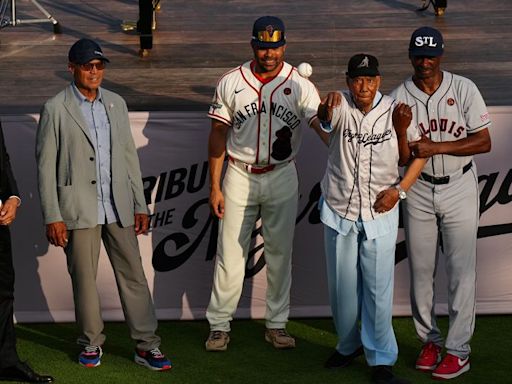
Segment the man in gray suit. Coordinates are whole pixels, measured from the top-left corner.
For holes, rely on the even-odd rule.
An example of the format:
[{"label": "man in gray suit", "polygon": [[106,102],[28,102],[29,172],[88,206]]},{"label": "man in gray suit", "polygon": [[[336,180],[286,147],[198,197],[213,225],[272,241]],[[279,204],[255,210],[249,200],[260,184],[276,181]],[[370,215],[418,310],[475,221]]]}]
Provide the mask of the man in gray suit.
[{"label": "man in gray suit", "polygon": [[73,288],[76,318],[82,333],[77,341],[82,347],[78,362],[87,367],[95,367],[101,364],[102,348],[105,339],[96,279],[101,240],[104,245],[113,268],[125,317],[132,337],[137,343],[134,361],[153,370],[171,369],[171,362],[159,351],[160,339],[155,333],[157,324],[153,303],[144,273],[136,235],[146,233],[148,228],[148,211],[144,196],[138,157],[131,133],[126,102],[118,95],[100,87],[108,60],[97,43],[88,39],[80,39],[70,48],[68,69],[73,75],[74,81],[57,95],[46,102],[42,109],[36,139],[36,150],[39,190],[48,239],[51,244],[64,248]]}]

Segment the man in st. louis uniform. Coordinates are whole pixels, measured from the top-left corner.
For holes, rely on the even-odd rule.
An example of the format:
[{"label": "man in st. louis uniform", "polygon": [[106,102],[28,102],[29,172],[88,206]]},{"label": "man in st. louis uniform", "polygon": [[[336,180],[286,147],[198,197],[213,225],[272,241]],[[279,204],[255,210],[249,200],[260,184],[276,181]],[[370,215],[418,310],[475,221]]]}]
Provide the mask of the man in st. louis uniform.
[{"label": "man in st. louis uniform", "polygon": [[[210,333],[205,348],[210,351],[225,351],[229,342],[230,323],[241,295],[252,230],[257,219],[261,215],[267,273],[266,318],[265,339],[277,349],[295,348],[295,340],[286,331],[289,312],[291,277],[291,258],[298,199],[298,178],[294,160],[300,145],[303,124],[313,124],[319,129],[316,113],[320,100],[316,87],[308,80],[300,76],[295,68],[283,60],[286,46],[284,23],[278,17],[265,16],[255,20],[251,43],[255,58],[235,68],[223,75],[218,83],[208,115],[212,120],[209,142],[209,162],[211,182],[210,201],[212,212],[220,219],[217,254],[211,298],[206,315],[210,325]],[[229,158],[226,173],[221,186],[221,175],[226,154]]]},{"label": "man in st. louis uniform", "polygon": [[[490,151],[491,143],[489,132],[490,123],[489,114],[482,96],[474,83],[468,79],[440,69],[440,64],[444,49],[443,37],[437,29],[423,26],[412,33],[409,48],[409,55],[415,74],[393,91],[392,96],[398,100],[413,106],[413,124],[423,135],[421,139],[408,145],[406,139],[400,142],[401,157],[406,159],[410,156],[429,159],[416,185],[412,187],[405,204],[404,221],[411,276],[411,303],[416,332],[424,345],[416,362],[416,369],[429,372],[437,379],[449,379],[454,378],[469,370],[470,340],[474,330],[475,315],[476,243],[479,218],[479,194],[477,173],[473,155]],[[448,296],[449,330],[445,342],[436,323],[434,296],[434,280],[438,258],[437,253],[440,244],[445,257],[448,282]],[[443,343],[447,351],[441,360]]]}]

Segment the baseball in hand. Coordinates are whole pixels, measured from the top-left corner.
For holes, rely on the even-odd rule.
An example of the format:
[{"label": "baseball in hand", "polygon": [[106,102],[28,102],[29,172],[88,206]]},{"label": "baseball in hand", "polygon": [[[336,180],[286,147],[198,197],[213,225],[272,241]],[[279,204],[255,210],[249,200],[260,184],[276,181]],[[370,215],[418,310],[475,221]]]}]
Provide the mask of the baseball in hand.
[{"label": "baseball in hand", "polygon": [[304,62],[300,64],[299,64],[297,68],[298,71],[301,76],[305,78],[309,78],[312,74],[313,70],[311,65],[308,63]]}]

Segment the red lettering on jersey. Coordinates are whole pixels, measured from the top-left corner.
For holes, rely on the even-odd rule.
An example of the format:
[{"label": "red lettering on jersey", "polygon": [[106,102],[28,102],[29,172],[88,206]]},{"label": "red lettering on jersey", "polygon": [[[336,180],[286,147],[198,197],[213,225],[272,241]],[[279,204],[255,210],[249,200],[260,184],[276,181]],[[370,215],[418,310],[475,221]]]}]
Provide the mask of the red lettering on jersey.
[{"label": "red lettering on jersey", "polygon": [[454,133],[454,137],[458,138],[462,133],[464,131],[464,127],[462,126],[460,126],[456,129],[458,130]]},{"label": "red lettering on jersey", "polygon": [[427,135],[425,134],[429,133],[429,130],[426,130],[423,124],[424,123],[419,123],[419,128],[423,135]]},{"label": "red lettering on jersey", "polygon": [[438,130],[441,132],[446,132],[449,134],[453,134],[453,136],[457,138],[461,136],[465,129],[465,126],[458,126],[456,121],[451,122],[448,129],[448,118],[442,118],[438,120],[434,119],[430,120],[428,129],[425,129],[424,123],[419,123],[418,128],[424,136],[430,132],[437,132]]},{"label": "red lettering on jersey", "polygon": [[456,124],[456,123],[457,122],[453,121],[450,128],[448,132],[450,134],[452,134],[454,128]]},{"label": "red lettering on jersey", "polygon": [[430,122],[430,131],[432,132],[436,132],[438,129],[437,120],[433,119]]},{"label": "red lettering on jersey", "polygon": [[440,119],[440,131],[442,132],[446,132],[447,124],[447,119]]}]

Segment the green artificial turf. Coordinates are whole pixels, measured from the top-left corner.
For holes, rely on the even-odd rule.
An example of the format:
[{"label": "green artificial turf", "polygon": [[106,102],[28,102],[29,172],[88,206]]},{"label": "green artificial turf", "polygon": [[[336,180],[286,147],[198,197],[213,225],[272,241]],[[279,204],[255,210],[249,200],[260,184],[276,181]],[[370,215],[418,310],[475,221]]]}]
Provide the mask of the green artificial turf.
[{"label": "green artificial turf", "polygon": [[[208,333],[207,321],[161,321],[158,332],[162,339],[162,349],[173,362],[173,369],[165,372],[154,372],[133,363],[133,342],[124,323],[107,323],[105,329],[107,337],[101,366],[94,368],[83,368],[77,364],[78,347],[75,343],[77,329],[74,324],[17,324],[18,350],[21,358],[28,361],[37,371],[53,375],[58,383],[192,383],[231,383],[242,384],[291,383],[295,384],[366,383],[370,381],[370,372],[363,357],[357,358],[348,368],[333,370],[323,369],[323,363],[332,352],[336,342],[336,337],[331,319],[292,319],[287,330],[297,338],[297,348],[293,350],[278,351],[264,341],[264,321],[236,320],[232,323],[231,341],[226,352],[205,352],[204,341]],[[481,316],[477,318],[475,335],[472,341],[471,372],[449,382],[458,383],[512,383],[512,338],[509,333],[512,326],[512,316]],[[421,344],[416,340],[411,318],[394,318],[394,326],[400,350],[399,357],[394,369],[397,374],[419,384],[433,382],[429,375],[414,370],[413,365]],[[447,325],[447,318],[441,318],[439,323],[445,333]]]}]

